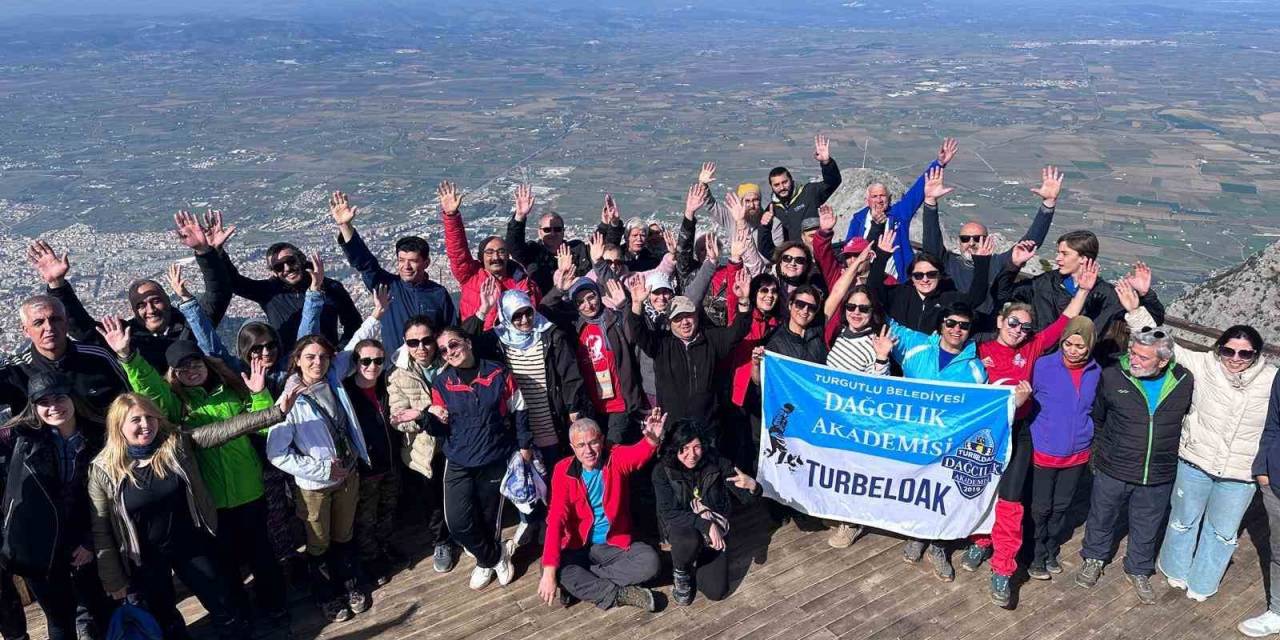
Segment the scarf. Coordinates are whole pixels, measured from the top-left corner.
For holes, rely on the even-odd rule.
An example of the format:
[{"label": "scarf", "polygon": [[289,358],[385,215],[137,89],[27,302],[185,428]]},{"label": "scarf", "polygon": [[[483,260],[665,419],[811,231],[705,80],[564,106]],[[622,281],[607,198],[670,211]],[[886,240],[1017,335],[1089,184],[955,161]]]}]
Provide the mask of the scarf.
[{"label": "scarf", "polygon": [[127,445],[126,452],[130,459],[136,461],[149,459],[165,441],[166,437],[164,433],[159,433],[148,445]]},{"label": "scarf", "polygon": [[529,331],[520,331],[513,324],[511,319],[514,314],[523,309],[534,307],[531,299],[526,292],[514,290],[507,290],[502,295],[498,312],[499,321],[494,328],[495,333],[502,343],[510,347],[518,349],[526,349],[532,346],[533,342],[544,332],[550,330],[553,325],[542,315],[534,309],[533,326]]}]

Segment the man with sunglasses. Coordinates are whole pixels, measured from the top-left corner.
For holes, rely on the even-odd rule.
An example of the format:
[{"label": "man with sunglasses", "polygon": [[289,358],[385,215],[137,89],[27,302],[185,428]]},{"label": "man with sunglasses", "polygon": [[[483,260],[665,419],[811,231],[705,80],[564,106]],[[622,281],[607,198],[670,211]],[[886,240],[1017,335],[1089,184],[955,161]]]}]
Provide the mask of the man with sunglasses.
[{"label": "man with sunglasses", "polygon": [[[923,250],[940,258],[944,265],[944,270],[958,290],[965,290],[974,278],[974,253],[989,235],[987,227],[977,220],[968,220],[959,229],[957,251],[953,252],[945,246],[939,220],[938,200],[954,190],[943,183],[943,172],[940,168],[927,172],[924,189],[923,220]],[[1042,184],[1030,190],[1043,200],[1032,223],[1020,241],[1031,242],[1038,246],[1042,245],[1052,224],[1057,199],[1061,191],[1063,174],[1053,166],[1042,169]],[[988,269],[989,282],[993,280],[1000,272],[1011,265],[1011,249],[993,256]],[[977,311],[985,316],[992,314],[994,306],[989,294],[986,299],[977,307]]]},{"label": "man with sunglasses", "polygon": [[966,291],[955,291],[944,278],[940,259],[926,253],[917,254],[907,266],[904,281],[898,284],[886,284],[886,269],[898,246],[907,240],[893,229],[886,229],[877,241],[877,248],[865,284],[891,318],[907,328],[927,334],[935,329],[942,309],[956,302],[964,302],[971,310],[983,301],[987,294],[987,266],[994,248],[994,242],[987,238],[975,252],[975,262],[980,268]]},{"label": "man with sunglasses", "polygon": [[1123,569],[1139,600],[1144,605],[1154,604],[1157,599],[1149,578],[1155,573],[1157,545],[1169,508],[1178,466],[1178,454],[1184,419],[1191,407],[1195,382],[1189,370],[1174,362],[1174,339],[1168,328],[1147,326],[1131,334],[1127,354],[1102,371],[1092,412],[1095,427],[1092,463],[1094,471],[1090,507],[1081,548],[1083,562],[1074,580],[1079,587],[1090,588],[1096,585],[1114,549],[1115,524],[1120,515],[1127,510],[1129,534]]},{"label": "man with sunglasses", "polygon": [[565,240],[565,220],[556,212],[545,212],[538,218],[537,241],[527,241],[527,219],[535,204],[533,189],[529,184],[517,186],[515,194],[515,204],[513,216],[507,223],[505,241],[515,260],[523,264],[540,291],[550,291],[554,285],[553,278],[558,265],[556,256],[561,246],[567,245],[573,257],[577,276],[585,275],[592,266],[588,246],[580,240]]},{"label": "man with sunglasses", "polygon": [[330,212],[338,228],[338,243],[352,268],[360,273],[363,283],[370,292],[381,286],[387,286],[390,296],[389,310],[382,318],[382,334],[387,353],[395,353],[402,344],[401,331],[408,321],[415,316],[426,316],[434,327],[450,326],[459,320],[452,296],[445,287],[431,280],[428,271],[430,264],[430,244],[419,236],[404,236],[395,243],[396,270],[394,274],[383,268],[354,228],[353,221],[357,214],[357,207],[351,206],[345,193],[339,191],[332,194],[330,200]]}]

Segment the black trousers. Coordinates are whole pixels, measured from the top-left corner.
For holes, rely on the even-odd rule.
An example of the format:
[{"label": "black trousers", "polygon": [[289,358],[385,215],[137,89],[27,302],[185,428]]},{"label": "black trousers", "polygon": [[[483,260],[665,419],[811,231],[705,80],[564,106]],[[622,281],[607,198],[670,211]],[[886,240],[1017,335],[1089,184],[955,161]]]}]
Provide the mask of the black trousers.
[{"label": "black trousers", "polygon": [[498,537],[501,533],[498,520],[503,499],[500,493],[500,483],[506,469],[505,460],[498,460],[492,463],[478,467],[462,467],[446,462],[445,471],[443,475],[445,519],[452,538],[474,556],[479,567],[490,568],[495,566],[502,557]]},{"label": "black trousers", "polygon": [[1028,423],[1024,421],[1019,421],[1014,424],[1010,457],[997,488],[997,497],[1010,502],[1022,502],[1025,494],[1026,484],[1033,455],[1033,444]]},{"label": "black trousers", "polygon": [[1059,555],[1062,542],[1068,534],[1067,527],[1067,516],[1080,481],[1088,467],[1087,463],[1071,467],[1059,468],[1033,467],[1031,514],[1034,524],[1035,549],[1033,563],[1042,564]]},{"label": "black trousers", "polygon": [[267,502],[262,498],[240,506],[218,510],[216,545],[218,561],[223,570],[228,592],[241,617],[247,617],[250,610],[250,601],[243,585],[241,567],[247,563],[253,575],[254,603],[262,612],[278,612],[286,607],[286,587],[283,572],[274,552],[267,523]]},{"label": "black trousers", "polygon": [[1085,559],[1110,560],[1116,532],[1116,521],[1127,504],[1128,510],[1128,543],[1123,565],[1127,574],[1150,576],[1154,574],[1158,540],[1165,527],[1174,481],[1156,485],[1138,485],[1114,478],[1103,472],[1095,470],[1093,481],[1089,513],[1082,543],[1081,556]]},{"label": "black trousers", "polygon": [[27,628],[25,614],[15,585],[13,581],[13,575],[6,570],[0,569],[0,635],[5,640],[21,640],[27,638]]},{"label": "black trousers", "polygon": [[695,584],[698,591],[709,600],[718,601],[727,597],[729,588],[728,579],[728,541],[724,551],[717,551],[711,548],[704,542],[701,532],[691,527],[683,526],[673,526],[667,524],[668,537],[671,547],[673,569],[695,573]]},{"label": "black trousers", "polygon": [[432,461],[432,478],[421,476],[425,488],[424,495],[428,532],[433,546],[437,546],[450,543],[451,537],[445,518],[444,505],[444,479],[446,462],[443,455],[437,452]]},{"label": "black trousers", "polygon": [[77,636],[77,630],[82,627],[99,637],[106,628],[116,604],[104,592],[98,575],[96,561],[79,567],[71,567],[69,550],[55,558],[54,571],[47,577],[25,577],[27,584],[45,616],[49,640],[74,640]]},{"label": "black trousers", "polygon": [[166,552],[155,551],[146,555],[131,577],[131,589],[138,594],[164,631],[166,638],[186,638],[185,623],[176,606],[177,602],[173,581],[175,574],[196,597],[209,614],[211,620],[221,636],[231,636],[242,626],[226,587],[225,578],[218,569],[215,557],[215,540],[201,533],[183,549]]}]

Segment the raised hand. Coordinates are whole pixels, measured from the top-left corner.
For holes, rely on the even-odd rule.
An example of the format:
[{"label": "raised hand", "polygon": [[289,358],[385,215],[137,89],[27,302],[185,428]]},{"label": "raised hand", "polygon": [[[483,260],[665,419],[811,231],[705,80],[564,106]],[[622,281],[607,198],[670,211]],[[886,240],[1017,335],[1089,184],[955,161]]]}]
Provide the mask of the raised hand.
[{"label": "raised hand", "polygon": [[389,287],[386,283],[375,287],[372,291],[372,305],[371,316],[377,319],[381,319],[389,309],[391,298]]},{"label": "raised hand", "polygon": [[953,192],[955,188],[947,187],[944,183],[944,171],[940,166],[927,171],[925,185],[924,184],[925,203],[936,207],[938,199],[946,196]]},{"label": "raised hand", "polygon": [[736,221],[741,221],[746,219],[746,206],[738,195],[732,191],[727,191],[725,198],[725,206],[729,211],[732,218]]},{"label": "raised hand", "polygon": [[108,316],[103,318],[100,323],[101,326],[96,328],[97,332],[102,336],[108,346],[122,359],[126,359],[132,354],[131,335],[131,328],[120,319]]},{"label": "raised hand", "polygon": [[605,286],[606,293],[602,299],[605,305],[609,308],[615,310],[620,310],[627,302],[627,297],[626,292],[622,284],[616,278],[608,280]]},{"label": "raised hand", "polygon": [[449,181],[442,181],[437,188],[437,195],[442,211],[448,214],[452,214],[457,213],[460,207],[463,196],[455,184]]},{"label": "raised hand", "polygon": [[267,366],[262,358],[254,358],[250,364],[250,374],[241,374],[242,379],[247,389],[254,394],[261,392],[266,387],[266,380]]},{"label": "raised hand", "polygon": [[614,199],[611,194],[605,194],[604,202],[601,213],[601,223],[607,226],[617,225],[620,220],[620,211]]},{"label": "raised hand", "polygon": [[340,227],[346,227],[352,224],[357,212],[357,208],[350,205],[346,193],[339,191],[334,191],[331,195],[329,202],[330,213],[336,225]]},{"label": "raised hand", "polygon": [[640,274],[636,273],[630,275],[626,282],[633,304],[637,304],[646,300],[650,292],[646,278]]},{"label": "raised hand", "polygon": [[667,249],[667,253],[673,256],[676,255],[678,246],[675,235],[669,230],[664,229],[662,233],[662,237]]},{"label": "raised hand", "polygon": [[222,211],[208,210],[204,215],[202,227],[210,247],[216,250],[224,246],[225,242],[235,233],[236,229],[235,225],[224,226]]},{"label": "raised hand", "polygon": [[1037,188],[1032,188],[1031,192],[1041,197],[1046,208],[1052,208],[1056,206],[1056,201],[1060,194],[1064,177],[1063,173],[1053,166],[1046,166],[1042,171],[1042,184]]},{"label": "raised hand", "polygon": [[733,284],[733,291],[739,301],[739,305],[750,304],[755,302],[749,298],[750,294],[750,283],[751,277],[745,269],[739,269],[735,276]]},{"label": "raised hand", "polygon": [[206,253],[211,249],[211,245],[202,226],[194,215],[184,210],[174,214],[174,221],[176,229],[175,233],[180,241],[194,252],[200,254]]},{"label": "raised hand", "polygon": [[714,231],[709,231],[704,235],[705,257],[705,261],[718,266],[720,254],[719,241],[717,235]]},{"label": "raised hand", "polygon": [[562,243],[556,251],[557,267],[553,279],[556,287],[566,292],[573,283],[576,272],[572,253],[567,243]]},{"label": "raised hand", "polygon": [[819,230],[826,232],[832,232],[836,226],[837,218],[832,207],[828,204],[824,204],[819,207]]},{"label": "raised hand", "polygon": [[37,240],[28,245],[27,252],[27,258],[43,281],[51,288],[58,288],[66,284],[65,279],[70,267],[69,254],[63,253],[60,258],[44,240]]},{"label": "raised hand", "polygon": [[516,187],[515,196],[515,206],[514,215],[516,220],[521,221],[525,220],[534,207],[534,195],[531,185],[526,184],[522,184]]},{"label": "raised hand", "polygon": [[870,262],[874,260],[876,255],[873,245],[868,245],[864,250],[855,256],[851,256],[846,259],[846,269],[851,269],[855,275],[860,270],[862,265]]},{"label": "raised hand", "polygon": [[774,215],[773,206],[771,205],[762,212],[760,220],[760,225],[767,228],[771,225],[774,219]]},{"label": "raised hand", "polygon": [[734,476],[725,479],[727,483],[743,490],[750,492],[754,492],[758,484],[754,479],[736,467],[734,467]]},{"label": "raised hand", "polygon": [[323,290],[323,285],[325,277],[325,272],[324,261],[318,251],[312,253],[310,268],[306,269],[311,281],[309,287],[311,291],[320,292]]},{"label": "raised hand", "polygon": [[704,162],[699,173],[698,182],[703,185],[708,185],[716,180],[716,164],[713,162]]},{"label": "raised hand", "polygon": [[1152,282],[1152,272],[1144,262],[1139,261],[1134,264],[1133,272],[1126,278],[1139,297],[1144,296],[1149,292]]},{"label": "raised hand", "polygon": [[751,245],[751,241],[750,230],[744,225],[739,225],[735,233],[730,246],[730,260],[734,262],[740,261],[743,255]]},{"label": "raised hand", "polygon": [[684,215],[686,219],[692,220],[695,216],[696,212],[706,201],[709,190],[706,184],[700,182],[691,186],[687,193],[685,202]]},{"label": "raised hand", "polygon": [[476,315],[477,317],[486,318],[489,311],[497,306],[500,294],[498,281],[493,275],[487,275],[481,283],[479,304]]},{"label": "raised hand", "polygon": [[896,343],[896,339],[890,332],[888,324],[884,324],[879,333],[871,338],[872,345],[878,360],[888,360]]},{"label": "raised hand", "polygon": [[182,265],[179,263],[172,263],[167,270],[166,275],[171,288],[178,297],[185,302],[193,297],[188,288],[186,279],[182,276]]},{"label": "raised hand", "polygon": [[994,238],[988,234],[982,240],[973,255],[978,256],[992,256],[995,252],[996,246]]},{"label": "raised hand", "polygon": [[937,156],[937,160],[940,165],[944,167],[948,165],[950,161],[954,158],[958,150],[958,142],[953,138],[945,138],[940,147]]},{"label": "raised hand", "polygon": [[1013,246],[1011,254],[1011,262],[1020,269],[1036,255],[1036,244],[1030,240],[1023,240]]},{"label": "raised hand", "polygon": [[827,164],[830,160],[830,139],[823,135],[816,135],[814,139],[814,158],[821,164]]},{"label": "raised hand", "polygon": [[892,254],[896,248],[896,239],[897,233],[894,229],[886,227],[877,242],[877,248],[881,251]]},{"label": "raised hand", "polygon": [[1091,291],[1096,285],[1099,275],[1099,266],[1096,261],[1088,258],[1083,258],[1077,272],[1073,275],[1073,279],[1079,290]]},{"label": "raised hand", "polygon": [[593,233],[588,242],[590,259],[593,265],[602,259],[605,241],[603,234],[598,231]]},{"label": "raised hand", "polygon": [[1120,278],[1114,286],[1119,302],[1126,311],[1131,312],[1136,311],[1139,306],[1139,295],[1132,286],[1127,278]]},{"label": "raised hand", "polygon": [[645,418],[643,424],[643,433],[650,441],[655,443],[661,441],[664,427],[667,416],[659,407],[654,407]]}]

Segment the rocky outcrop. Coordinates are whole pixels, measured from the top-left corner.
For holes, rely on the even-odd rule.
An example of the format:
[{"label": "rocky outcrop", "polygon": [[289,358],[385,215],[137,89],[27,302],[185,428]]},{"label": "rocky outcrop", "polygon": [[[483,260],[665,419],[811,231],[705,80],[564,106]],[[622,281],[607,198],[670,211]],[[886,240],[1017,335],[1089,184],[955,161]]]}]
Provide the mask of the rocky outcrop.
[{"label": "rocky outcrop", "polygon": [[1202,325],[1222,329],[1237,324],[1248,324],[1254,326],[1269,344],[1280,344],[1280,287],[1277,283],[1277,275],[1280,271],[1280,243],[1275,243],[1250,257],[1241,264],[1214,274],[1201,284],[1193,287],[1169,305],[1168,314]]}]

